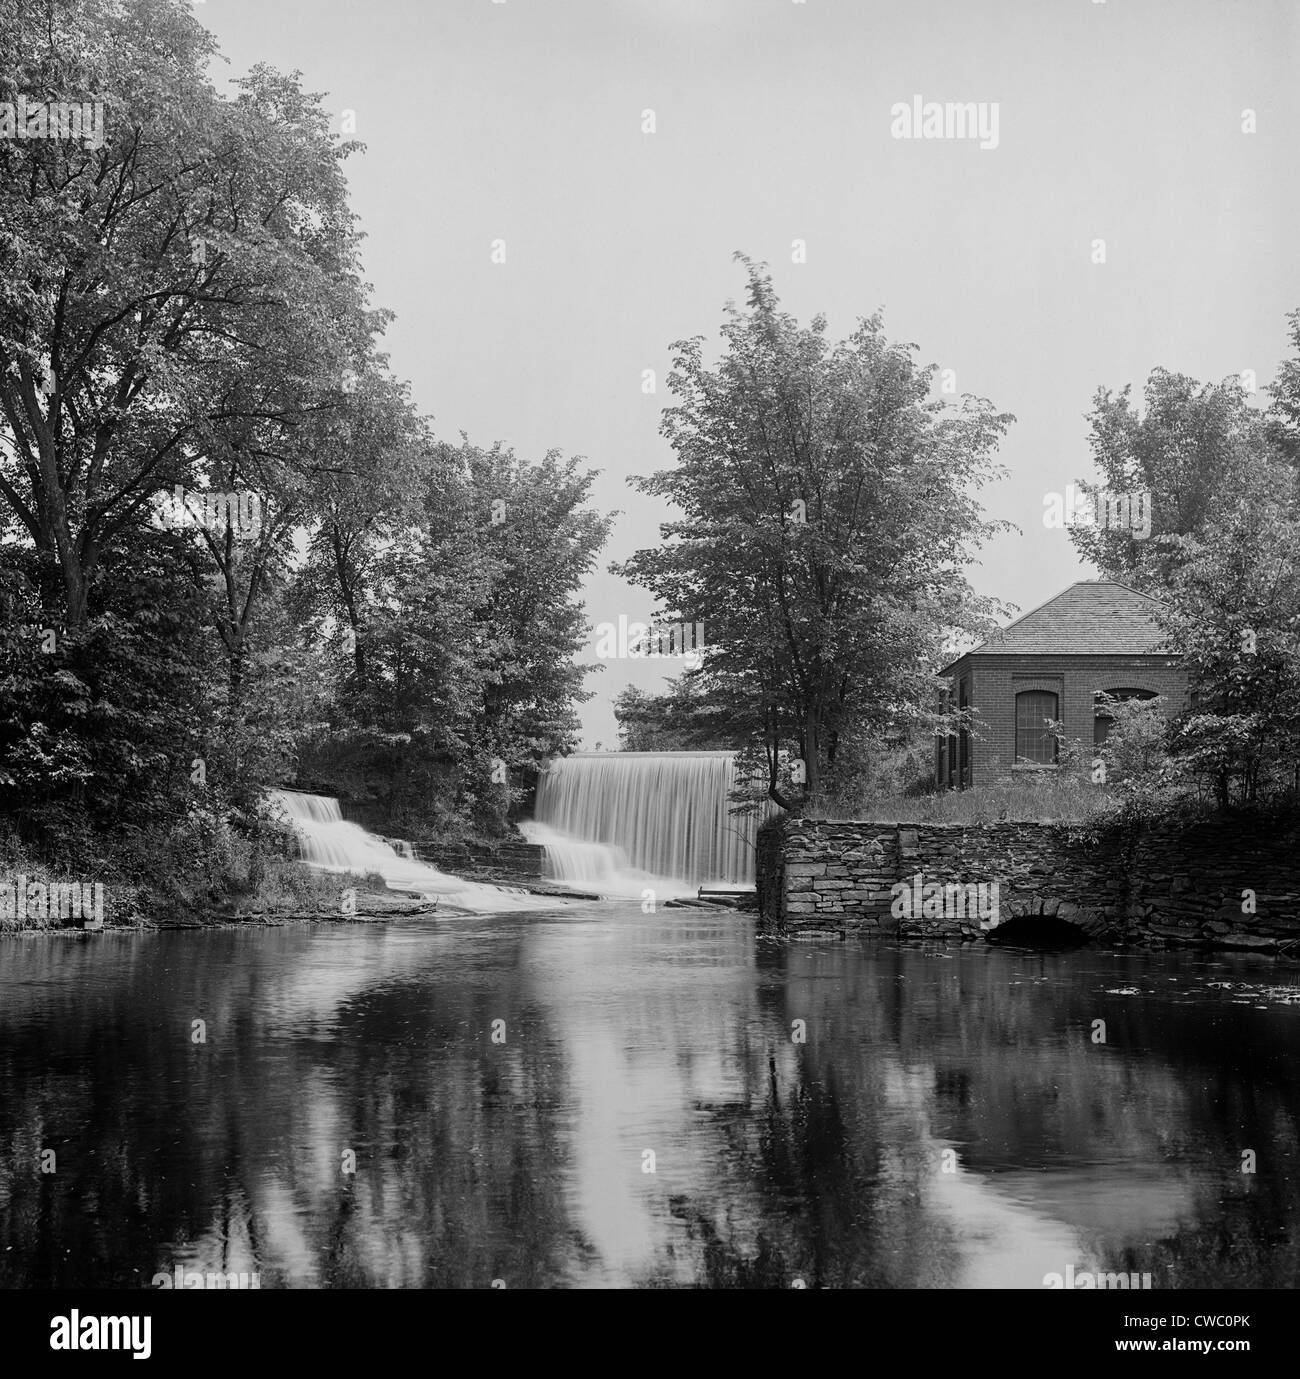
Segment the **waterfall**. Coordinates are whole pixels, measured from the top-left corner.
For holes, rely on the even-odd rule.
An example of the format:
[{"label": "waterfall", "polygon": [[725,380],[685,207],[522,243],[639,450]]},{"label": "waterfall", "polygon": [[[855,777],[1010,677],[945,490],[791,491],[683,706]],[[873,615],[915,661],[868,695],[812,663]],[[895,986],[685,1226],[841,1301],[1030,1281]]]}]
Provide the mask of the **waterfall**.
[{"label": "waterfall", "polygon": [[528,842],[542,845],[545,849],[546,876],[585,888],[608,893],[626,890],[630,893],[643,881],[648,887],[653,879],[648,874],[636,873],[622,849],[574,838],[536,821],[520,821],[520,830]]},{"label": "waterfall", "polygon": [[308,864],[331,872],[378,873],[391,889],[414,892],[440,901],[440,906],[473,912],[488,912],[538,908],[539,900],[527,892],[468,881],[414,860],[412,855],[403,855],[391,844],[343,818],[337,799],[289,790],[272,790],[268,798],[298,835],[303,857]]},{"label": "waterfall", "polygon": [[754,880],[754,848],[758,817],[729,814],[729,794],[736,782],[733,752],[671,752],[578,754],[549,761],[538,781],[534,824],[520,825],[527,837],[546,846],[547,875],[609,891],[599,875],[652,885],[655,878],[670,878],[678,892],[704,884],[751,886]]}]

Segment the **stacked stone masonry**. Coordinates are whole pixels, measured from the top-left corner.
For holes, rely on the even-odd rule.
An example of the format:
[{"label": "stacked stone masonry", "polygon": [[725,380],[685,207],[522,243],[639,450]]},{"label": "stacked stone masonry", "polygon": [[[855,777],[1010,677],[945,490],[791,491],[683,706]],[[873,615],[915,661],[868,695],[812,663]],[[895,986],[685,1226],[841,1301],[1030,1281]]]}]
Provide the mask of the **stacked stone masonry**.
[{"label": "stacked stone masonry", "polygon": [[[1042,915],[1066,921],[1088,938],[1144,943],[1300,952],[1300,824],[1262,828],[1257,821],[1216,819],[1189,826],[1161,825],[1087,841],[1076,828],[1053,822],[951,824],[785,821],[783,827],[765,829],[759,838],[758,879],[760,916],[766,927],[788,934],[839,933],[887,934],[900,937],[982,941],[1008,920]],[[998,913],[992,924],[974,914],[937,918],[891,914],[895,883],[910,883],[919,872],[925,883],[998,884]]]}]

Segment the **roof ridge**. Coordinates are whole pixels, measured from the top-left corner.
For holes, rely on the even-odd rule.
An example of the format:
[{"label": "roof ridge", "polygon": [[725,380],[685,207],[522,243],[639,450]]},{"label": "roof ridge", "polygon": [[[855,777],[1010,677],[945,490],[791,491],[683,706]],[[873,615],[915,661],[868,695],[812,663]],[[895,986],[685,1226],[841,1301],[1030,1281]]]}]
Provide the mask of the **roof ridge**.
[{"label": "roof ridge", "polygon": [[1082,581],[1078,583],[1106,583],[1122,589],[1161,606],[1165,606],[1165,601],[1143,591],[1116,580],[1099,580],[1095,581]]},{"label": "roof ridge", "polygon": [[1089,579],[1074,581],[1043,602],[1021,614],[1005,626],[997,629],[979,643],[948,661],[942,669],[947,670],[965,657],[980,654],[995,654],[991,649],[1027,620],[1039,614],[1076,589],[1109,586],[1124,591],[1158,607],[1164,607],[1164,602],[1154,596],[1112,579]]}]

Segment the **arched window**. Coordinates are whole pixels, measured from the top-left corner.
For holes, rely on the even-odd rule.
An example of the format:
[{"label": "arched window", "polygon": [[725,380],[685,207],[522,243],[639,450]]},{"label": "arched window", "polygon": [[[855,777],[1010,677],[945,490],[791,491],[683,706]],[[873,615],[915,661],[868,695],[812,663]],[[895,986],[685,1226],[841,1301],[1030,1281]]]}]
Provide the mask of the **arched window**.
[{"label": "arched window", "polygon": [[[1113,723],[1113,719],[1107,710],[1098,693],[1095,697],[1094,736],[1094,747],[1100,747],[1107,739]],[[1112,688],[1104,692],[1113,699],[1121,702],[1131,700],[1149,700],[1157,697],[1156,692],[1133,687]]]},{"label": "arched window", "polygon": [[1046,721],[1059,718],[1057,693],[1040,690],[1018,692],[1015,699],[1015,757],[1017,762],[1028,762],[1036,764],[1054,764],[1057,759],[1057,742]]}]

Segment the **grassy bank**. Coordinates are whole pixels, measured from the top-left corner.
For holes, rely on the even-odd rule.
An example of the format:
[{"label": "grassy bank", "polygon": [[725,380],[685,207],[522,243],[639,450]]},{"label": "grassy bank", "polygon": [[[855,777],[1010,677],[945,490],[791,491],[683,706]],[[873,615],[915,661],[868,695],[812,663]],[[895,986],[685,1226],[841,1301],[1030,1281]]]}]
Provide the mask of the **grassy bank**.
[{"label": "grassy bank", "polygon": [[1077,772],[1025,771],[962,791],[952,790],[923,794],[858,795],[831,799],[824,814],[827,819],[878,822],[986,823],[1000,821],[1083,821],[1097,818],[1115,809],[1118,800]]}]

